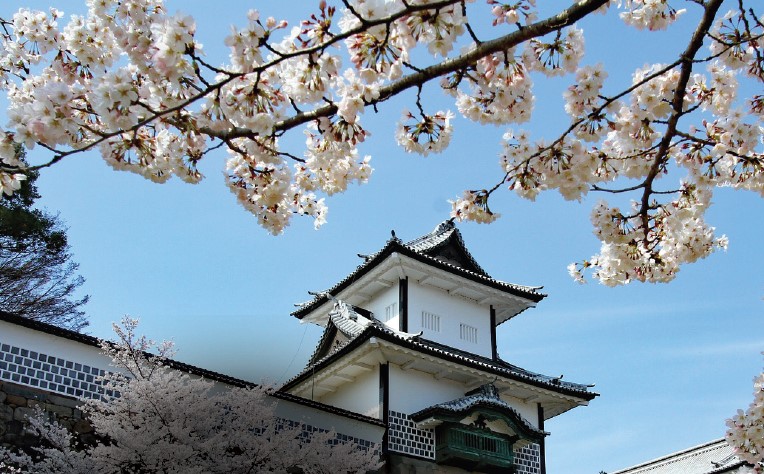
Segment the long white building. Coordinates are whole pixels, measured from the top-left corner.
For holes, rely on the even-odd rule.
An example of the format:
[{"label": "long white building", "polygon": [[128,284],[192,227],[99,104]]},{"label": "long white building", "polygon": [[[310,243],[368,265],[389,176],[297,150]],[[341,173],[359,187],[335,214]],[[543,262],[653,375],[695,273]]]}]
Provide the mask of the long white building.
[{"label": "long white building", "polygon": [[[545,421],[589,402],[598,395],[586,385],[572,383],[523,369],[500,359],[496,342],[496,327],[535,305],[545,297],[537,288],[503,282],[488,275],[470,254],[452,221],[445,221],[430,233],[407,243],[394,237],[345,278],[298,308],[293,314],[302,321],[322,325],[325,329],[306,368],[276,391],[280,416],[304,423],[308,430],[336,430],[343,439],[352,439],[364,445],[380,444],[385,460],[384,472],[513,472],[519,474],[545,474]],[[0,443],[19,442],[23,436],[24,400],[33,399],[76,417],[76,399],[99,396],[98,375],[109,369],[109,359],[101,353],[96,338],[0,312]],[[245,386],[251,383],[174,361],[171,366],[227,385]]]}]

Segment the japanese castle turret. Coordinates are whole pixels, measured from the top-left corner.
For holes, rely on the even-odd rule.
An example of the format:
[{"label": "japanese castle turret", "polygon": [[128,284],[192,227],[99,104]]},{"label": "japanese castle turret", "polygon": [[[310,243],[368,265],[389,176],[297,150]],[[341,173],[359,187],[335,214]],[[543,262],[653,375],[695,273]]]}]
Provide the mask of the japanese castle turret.
[{"label": "japanese castle turret", "polygon": [[393,236],[378,253],[363,257],[365,261],[348,276],[292,313],[302,321],[321,325],[325,330],[306,368],[282,387],[280,391],[382,420],[387,427],[382,448],[387,472],[497,472],[525,474],[545,473],[544,421],[587,403],[598,395],[590,387],[531,372],[501,360],[498,354],[495,328],[543,300],[540,288],[507,283],[490,277],[470,254],[452,221],[445,221],[428,234],[407,243]]}]

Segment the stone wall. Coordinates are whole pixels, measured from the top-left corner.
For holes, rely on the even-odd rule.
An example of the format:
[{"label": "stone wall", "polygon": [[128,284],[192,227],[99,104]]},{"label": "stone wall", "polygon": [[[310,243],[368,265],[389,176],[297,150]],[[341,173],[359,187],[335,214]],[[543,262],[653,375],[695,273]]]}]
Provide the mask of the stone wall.
[{"label": "stone wall", "polygon": [[87,444],[93,443],[95,439],[91,425],[83,416],[82,412],[78,408],[80,402],[76,398],[55,394],[50,392],[5,381],[0,381],[0,445],[7,447],[15,447],[27,450],[32,447],[39,445],[39,441],[28,428],[28,417],[34,415],[36,406],[42,408],[49,420],[55,420],[77,435],[80,442]]}]

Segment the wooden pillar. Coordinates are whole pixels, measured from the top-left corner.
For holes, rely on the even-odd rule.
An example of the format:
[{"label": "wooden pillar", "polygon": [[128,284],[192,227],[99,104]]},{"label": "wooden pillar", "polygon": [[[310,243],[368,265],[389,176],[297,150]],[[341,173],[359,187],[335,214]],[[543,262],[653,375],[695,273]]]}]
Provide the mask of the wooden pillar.
[{"label": "wooden pillar", "polygon": [[391,465],[388,453],[389,435],[389,386],[390,382],[389,373],[389,363],[380,364],[379,379],[379,403],[380,417],[385,426],[385,429],[382,440],[382,455],[385,466],[384,472],[390,472]]},{"label": "wooden pillar", "polygon": [[[539,444],[540,470],[540,474],[546,474],[545,453],[545,440],[543,436]],[[542,405],[539,403],[537,404],[538,416],[538,426],[541,431],[544,431],[544,410]]]},{"label": "wooden pillar", "polygon": [[490,329],[491,341],[492,357],[494,361],[498,359],[497,345],[496,336],[496,310],[491,304],[490,309]]},{"label": "wooden pillar", "polygon": [[399,280],[399,330],[403,332],[408,332],[408,277]]}]

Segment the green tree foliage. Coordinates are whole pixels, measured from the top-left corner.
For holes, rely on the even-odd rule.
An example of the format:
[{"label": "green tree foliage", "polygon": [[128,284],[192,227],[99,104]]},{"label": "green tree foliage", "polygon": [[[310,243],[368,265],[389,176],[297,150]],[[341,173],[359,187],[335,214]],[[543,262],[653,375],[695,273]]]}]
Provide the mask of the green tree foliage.
[{"label": "green tree foliage", "polygon": [[58,216],[32,207],[39,196],[35,183],[38,173],[30,172],[19,190],[11,196],[0,194],[0,310],[20,315],[38,321],[49,323],[75,330],[81,330],[88,324],[82,307],[87,303],[89,296],[75,297],[76,291],[84,282],[83,276],[77,275],[78,264],[72,261],[65,229]]}]

